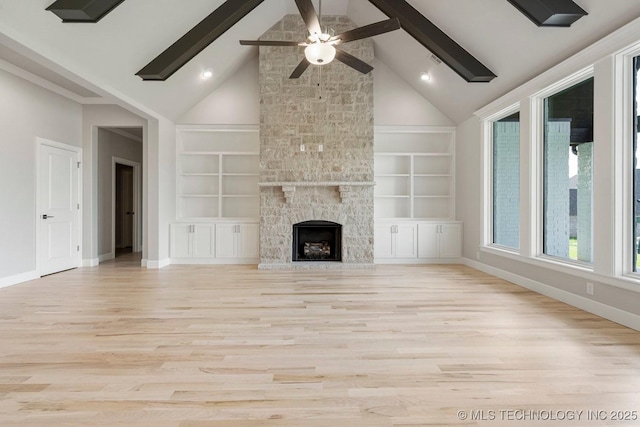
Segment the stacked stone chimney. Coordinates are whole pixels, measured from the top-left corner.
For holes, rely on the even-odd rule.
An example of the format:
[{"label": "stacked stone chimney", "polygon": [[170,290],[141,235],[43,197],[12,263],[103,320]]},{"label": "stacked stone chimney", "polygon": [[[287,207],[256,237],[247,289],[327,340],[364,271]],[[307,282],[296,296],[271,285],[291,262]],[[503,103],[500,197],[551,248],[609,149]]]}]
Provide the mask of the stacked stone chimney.
[{"label": "stacked stone chimney", "polygon": [[[261,215],[260,238],[260,268],[341,268],[373,266],[373,74],[365,75],[337,61],[321,66],[311,65],[299,79],[289,79],[289,76],[304,57],[304,47],[260,47],[261,122],[260,127],[260,209]],[[324,220],[342,224],[342,263],[292,263],[292,232],[294,224],[310,220]],[[287,15],[260,38],[264,40],[304,40],[308,33],[299,15]],[[371,65],[374,57],[372,39],[343,44],[341,48]],[[322,27],[328,26],[337,34],[356,27],[346,16],[322,16]]]}]

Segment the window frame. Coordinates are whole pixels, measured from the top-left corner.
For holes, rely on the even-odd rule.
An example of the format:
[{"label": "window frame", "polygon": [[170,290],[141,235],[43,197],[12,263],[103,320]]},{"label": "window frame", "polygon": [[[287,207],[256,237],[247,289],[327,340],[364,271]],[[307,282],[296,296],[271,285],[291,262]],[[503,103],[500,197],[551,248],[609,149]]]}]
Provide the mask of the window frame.
[{"label": "window frame", "polygon": [[[493,158],[494,148],[494,123],[515,113],[521,113],[521,103],[517,102],[482,120],[483,144],[483,179],[482,192],[483,207],[482,218],[483,230],[482,243],[483,247],[487,247],[513,254],[519,254],[521,251],[521,238],[519,238],[519,248],[513,248],[494,243],[493,239],[494,233],[493,214],[494,200],[493,196],[494,186],[493,182],[494,172]],[[522,164],[522,156],[520,156],[520,167]]]},{"label": "window frame", "polygon": [[632,120],[634,109],[635,80],[634,73],[634,59],[640,56],[640,41],[616,53],[614,60],[615,107],[614,120],[614,165],[614,216],[616,225],[614,236],[614,276],[635,281],[640,280],[640,271],[634,271],[633,261],[634,257],[633,251],[635,245],[633,228],[635,224],[634,209],[634,175],[632,166],[635,155],[633,148],[635,127]]},{"label": "window frame", "polygon": [[[495,115],[485,119],[488,134],[486,140],[489,144],[487,163],[488,161],[488,175],[489,185],[487,191],[488,215],[487,219],[488,221],[487,228],[488,232],[487,241],[487,246],[511,253],[518,254],[521,252],[521,239],[519,235],[517,248],[499,244],[494,241],[495,236],[494,233],[495,222],[494,211],[495,206],[494,193],[495,184],[494,181],[495,174],[494,163],[495,142],[494,127],[495,123],[516,113],[521,114],[520,103],[517,103]],[[522,158],[521,154],[522,148],[521,140],[518,141],[519,155],[519,167],[521,173]],[[518,186],[519,200],[522,196],[521,185],[522,180],[519,178]],[[518,220],[521,225],[520,213]],[[520,211],[521,203],[519,203],[519,213]],[[519,228],[519,234],[521,234],[520,226]]]},{"label": "window frame", "polygon": [[582,69],[533,94],[530,98],[531,106],[531,133],[530,138],[531,142],[532,182],[533,187],[531,193],[531,209],[532,215],[532,257],[546,261],[551,261],[558,264],[583,268],[589,271],[593,271],[594,262],[587,262],[548,255],[544,253],[544,150],[545,132],[544,109],[545,99],[562,91],[570,88],[591,78],[595,78],[594,65],[590,65]]}]

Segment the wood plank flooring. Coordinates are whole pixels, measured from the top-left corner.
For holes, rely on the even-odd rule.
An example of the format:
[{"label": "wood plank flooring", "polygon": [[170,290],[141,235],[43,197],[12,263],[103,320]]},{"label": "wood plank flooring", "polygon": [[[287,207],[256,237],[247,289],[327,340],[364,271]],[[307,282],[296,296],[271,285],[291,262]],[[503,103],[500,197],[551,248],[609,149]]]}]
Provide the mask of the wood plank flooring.
[{"label": "wood plank flooring", "polygon": [[[381,266],[369,271],[259,271],[253,266],[171,266],[158,271],[139,268],[135,261],[106,263],[96,268],[78,269],[0,290],[0,426],[21,426],[286,427],[360,426],[364,427],[546,425],[579,426],[640,425],[640,333],[463,266]],[[628,421],[612,420],[613,411],[629,411]]]}]

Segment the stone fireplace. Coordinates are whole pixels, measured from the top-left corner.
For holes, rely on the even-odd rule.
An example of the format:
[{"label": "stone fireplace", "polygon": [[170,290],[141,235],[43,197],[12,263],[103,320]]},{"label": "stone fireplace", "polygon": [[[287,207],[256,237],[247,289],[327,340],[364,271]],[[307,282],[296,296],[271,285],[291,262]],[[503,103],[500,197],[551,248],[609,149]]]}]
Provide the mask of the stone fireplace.
[{"label": "stone fireplace", "polygon": [[[364,75],[337,61],[323,66],[310,66],[299,79],[289,79],[290,74],[304,57],[303,49],[296,47],[260,47],[260,89],[261,113],[260,136],[260,268],[360,268],[373,267],[373,74]],[[292,250],[294,243],[293,226],[307,221],[324,221],[341,225],[340,247],[334,250],[341,258],[332,262],[293,262]],[[287,15],[260,38],[264,40],[304,40],[308,31],[299,15]],[[368,63],[373,63],[373,44],[370,38],[340,46],[346,51]],[[322,24],[331,27],[337,34],[357,26],[345,16],[322,16]],[[311,250],[322,251],[320,239]]]}]

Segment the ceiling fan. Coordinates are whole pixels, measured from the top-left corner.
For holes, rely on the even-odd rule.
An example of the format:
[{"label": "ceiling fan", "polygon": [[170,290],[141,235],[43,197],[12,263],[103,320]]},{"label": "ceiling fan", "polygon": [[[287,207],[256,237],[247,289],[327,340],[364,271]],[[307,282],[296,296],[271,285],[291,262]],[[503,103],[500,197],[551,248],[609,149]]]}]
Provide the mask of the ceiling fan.
[{"label": "ceiling fan", "polygon": [[[290,76],[291,79],[299,78],[311,64],[320,65],[328,64],[335,59],[360,72],[366,74],[373,70],[372,66],[339,48],[338,45],[374,36],[399,29],[400,25],[398,18],[394,18],[353,29],[337,35],[332,35],[330,30],[322,31],[320,20],[311,0],[295,0],[297,6],[302,18],[308,29],[309,35],[306,41],[300,42],[290,41],[254,40],[240,40],[240,45],[271,46],[305,46],[305,57],[299,64]],[[322,9],[322,0],[320,0],[320,12]]]}]

